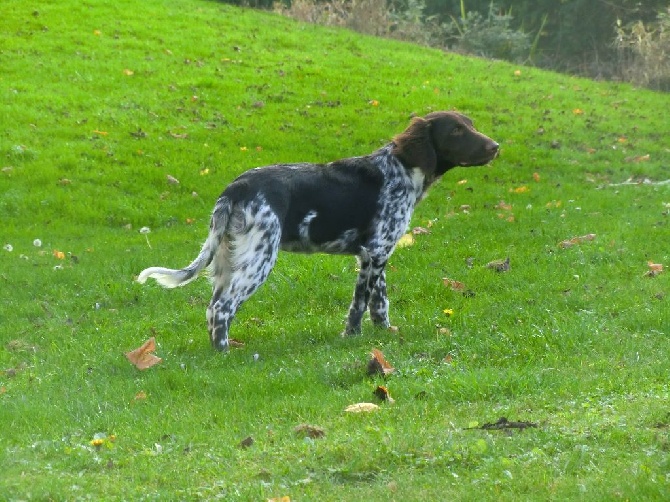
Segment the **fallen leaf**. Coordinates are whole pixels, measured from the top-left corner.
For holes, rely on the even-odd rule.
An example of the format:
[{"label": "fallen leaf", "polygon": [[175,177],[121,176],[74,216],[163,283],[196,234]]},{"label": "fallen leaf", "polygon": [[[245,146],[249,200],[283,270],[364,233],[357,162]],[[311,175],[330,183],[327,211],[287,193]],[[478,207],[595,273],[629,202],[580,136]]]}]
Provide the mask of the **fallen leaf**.
[{"label": "fallen leaf", "polygon": [[580,115],[584,114],[584,112],[583,110],[579,108],[574,108],[572,112],[576,115]]},{"label": "fallen leaf", "polygon": [[540,181],[540,177],[539,173],[535,172],[533,174],[533,178],[535,182],[539,182]]},{"label": "fallen leaf", "polygon": [[565,249],[582,243],[587,241],[591,241],[595,239],[596,235],[593,233],[575,237],[561,241],[558,245],[560,248]]},{"label": "fallen leaf", "polygon": [[188,138],[188,134],[186,133],[179,133],[169,132],[169,135],[174,138],[177,139],[184,139]]},{"label": "fallen leaf", "polygon": [[325,436],[325,430],[320,427],[307,424],[300,424],[294,428],[294,432],[299,436],[304,437],[308,437],[314,439],[321,438]]},{"label": "fallen leaf", "polygon": [[129,69],[124,69],[123,72],[123,74],[127,76],[131,76],[134,75],[134,71],[133,71]]},{"label": "fallen leaf", "polygon": [[252,436],[249,436],[240,441],[241,442],[237,445],[241,448],[245,449],[250,447],[254,444],[254,440]]},{"label": "fallen leaf", "polygon": [[156,350],[155,338],[151,337],[140,347],[132,351],[125,353],[128,360],[139,369],[144,370],[149,368],[162,361],[162,359],[151,353]]},{"label": "fallen leaf", "polygon": [[362,403],[357,403],[346,407],[344,411],[350,413],[354,413],[371,412],[379,409],[379,406],[373,403],[368,403],[364,402]]},{"label": "fallen leaf", "polygon": [[229,338],[228,342],[229,346],[229,347],[236,348],[243,348],[245,345],[245,343],[238,340],[237,339]]},{"label": "fallen leaf", "polygon": [[538,427],[537,423],[522,421],[509,421],[506,417],[502,417],[494,423],[486,423],[481,426],[478,425],[478,422],[471,422],[465,430],[479,429],[484,430],[501,430],[518,429],[522,430],[528,428],[533,428]]},{"label": "fallen leaf", "polygon": [[180,184],[179,180],[174,177],[173,176],[168,174],[166,177],[168,183],[173,184]]},{"label": "fallen leaf", "polygon": [[281,496],[283,497],[279,497],[267,499],[267,502],[291,502],[289,496]]},{"label": "fallen leaf", "polygon": [[370,100],[369,103],[372,106],[379,106],[379,101],[377,100]]},{"label": "fallen leaf", "polygon": [[645,155],[626,157],[624,160],[627,162],[631,162],[635,163],[644,162],[650,160],[650,156],[651,155],[647,154]]},{"label": "fallen leaf", "polygon": [[54,250],[53,252],[53,256],[58,259],[62,261],[65,257],[65,253],[61,251],[57,250]]},{"label": "fallen leaf", "polygon": [[466,179],[462,179],[457,182],[457,185],[463,185],[467,183],[469,181]]},{"label": "fallen leaf", "polygon": [[510,193],[517,193],[515,194],[525,193],[531,190],[530,189],[529,187],[524,185],[525,186],[522,186],[515,188],[509,190]]},{"label": "fallen leaf", "polygon": [[390,403],[394,403],[395,401],[390,395],[389,391],[388,390],[385,386],[378,386],[373,392],[374,395],[382,401],[386,401]]},{"label": "fallen leaf", "polygon": [[442,279],[445,286],[453,290],[454,291],[461,292],[465,291],[466,287],[464,283],[463,283],[446,277]]},{"label": "fallen leaf", "polygon": [[134,400],[136,401],[143,400],[147,399],[147,395],[144,391],[140,391],[134,396]]},{"label": "fallen leaf", "polygon": [[430,234],[430,231],[427,229],[426,228],[417,226],[412,229],[412,234],[415,235]]},{"label": "fallen leaf", "polygon": [[501,210],[510,211],[514,208],[513,207],[512,205],[505,202],[506,201],[501,200],[498,204],[496,204],[495,208]]},{"label": "fallen leaf", "polygon": [[486,268],[492,269],[498,272],[504,272],[510,270],[510,258],[508,257],[505,259],[495,260],[490,262],[486,264]]},{"label": "fallen leaf", "polygon": [[648,267],[649,269],[645,274],[646,277],[654,277],[658,275],[664,271],[664,268],[662,264],[659,264],[648,261]]},{"label": "fallen leaf", "polygon": [[407,233],[401,237],[397,244],[397,247],[400,248],[408,247],[414,244],[415,241],[412,233]]},{"label": "fallen leaf", "polygon": [[396,370],[388,362],[381,351],[375,348],[371,353],[371,358],[367,366],[367,371],[368,375],[380,374],[386,376],[394,372]]}]

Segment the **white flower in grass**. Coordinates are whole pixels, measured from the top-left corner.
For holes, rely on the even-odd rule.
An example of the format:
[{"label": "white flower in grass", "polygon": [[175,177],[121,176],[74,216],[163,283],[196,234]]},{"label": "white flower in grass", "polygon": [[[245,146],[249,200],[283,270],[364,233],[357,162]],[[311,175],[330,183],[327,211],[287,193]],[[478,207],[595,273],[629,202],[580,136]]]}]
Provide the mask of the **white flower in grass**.
[{"label": "white flower in grass", "polygon": [[7,244],[2,248],[5,250],[9,252],[12,252],[13,250],[13,246],[11,244]]},{"label": "white flower in grass", "polygon": [[41,247],[42,245],[42,241],[40,239],[36,239],[33,241],[33,245],[36,247]]},{"label": "white flower in grass", "polygon": [[148,238],[148,234],[152,231],[151,230],[149,227],[143,226],[145,227],[140,228],[139,232],[145,236],[147,243],[147,244],[151,249],[151,245]]}]

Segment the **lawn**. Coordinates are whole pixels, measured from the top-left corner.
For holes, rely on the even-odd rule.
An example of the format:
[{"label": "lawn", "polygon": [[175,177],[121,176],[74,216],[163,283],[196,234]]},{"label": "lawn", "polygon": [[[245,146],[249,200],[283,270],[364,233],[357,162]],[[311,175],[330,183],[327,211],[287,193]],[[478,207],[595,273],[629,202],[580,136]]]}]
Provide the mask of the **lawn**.
[{"label": "lawn", "polygon": [[[596,82],[293,22],[282,17],[203,0],[175,0],[96,2],[3,0],[0,29],[0,315],[0,499],[5,500],[508,500],[667,500],[670,496],[669,311],[670,215],[670,96],[617,84]],[[377,330],[365,319],[361,336],[340,338],[357,273],[353,257],[282,255],[268,282],[241,308],[230,334],[245,345],[224,355],[211,350],[204,315],[211,291],[205,278],[176,291],[134,282],[138,272],[151,265],[182,267],[195,257],[205,237],[213,203],[226,184],[248,168],[279,162],[322,161],[370,153],[406,127],[412,115],[453,108],[469,115],[480,130],[501,143],[501,155],[489,166],[449,171],[417,209],[411,227],[418,229],[412,244],[395,250],[387,271],[393,331]],[[161,363],[140,372],[124,354],[154,336]],[[379,348],[395,371],[386,377],[366,374],[371,350]],[[366,402],[379,406],[372,412],[344,412],[349,405]],[[510,269],[498,272],[486,264],[508,258]],[[385,386],[394,402],[380,401],[372,392]]]}]

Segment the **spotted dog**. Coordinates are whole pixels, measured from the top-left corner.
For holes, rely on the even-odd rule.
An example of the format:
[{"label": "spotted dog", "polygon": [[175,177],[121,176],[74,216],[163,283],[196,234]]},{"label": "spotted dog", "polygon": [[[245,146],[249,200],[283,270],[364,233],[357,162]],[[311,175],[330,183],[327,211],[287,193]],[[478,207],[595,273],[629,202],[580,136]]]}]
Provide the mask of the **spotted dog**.
[{"label": "spotted dog", "polygon": [[360,333],[363,313],[369,308],[372,323],[388,328],[389,321],[385,266],[397,243],[408,227],[415,206],[432,184],[453,167],[484,165],[497,156],[499,144],[477,131],[468,117],[455,112],[436,112],[412,120],[407,129],[385,146],[369,155],[344,159],[326,164],[279,164],[253,169],[242,174],[226,188],[215,204],[207,238],[197,258],[181,271],[154,266],[141,272],[137,280],[143,284],[150,276],[167,288],[185,285],[195,279],[204,267],[209,267],[213,288],[213,295],[206,314],[211,342],[216,349],[227,350],[229,346],[229,328],[238,309],[265,281],[275,264],[279,250],[306,253],[352,254],[358,258],[360,269],[343,334]]}]

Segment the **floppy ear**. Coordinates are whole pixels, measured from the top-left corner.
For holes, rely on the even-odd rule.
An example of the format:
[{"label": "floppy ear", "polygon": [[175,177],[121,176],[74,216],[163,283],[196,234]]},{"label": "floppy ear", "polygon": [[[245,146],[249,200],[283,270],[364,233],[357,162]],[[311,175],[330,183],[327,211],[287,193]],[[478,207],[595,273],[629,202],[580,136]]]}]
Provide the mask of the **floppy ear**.
[{"label": "floppy ear", "polygon": [[437,157],[430,134],[431,125],[429,121],[422,118],[413,118],[407,129],[402,133],[393,138],[394,146],[392,152],[395,156],[399,158],[405,167],[409,169],[417,167],[421,168],[427,178],[433,178],[436,169]]}]

